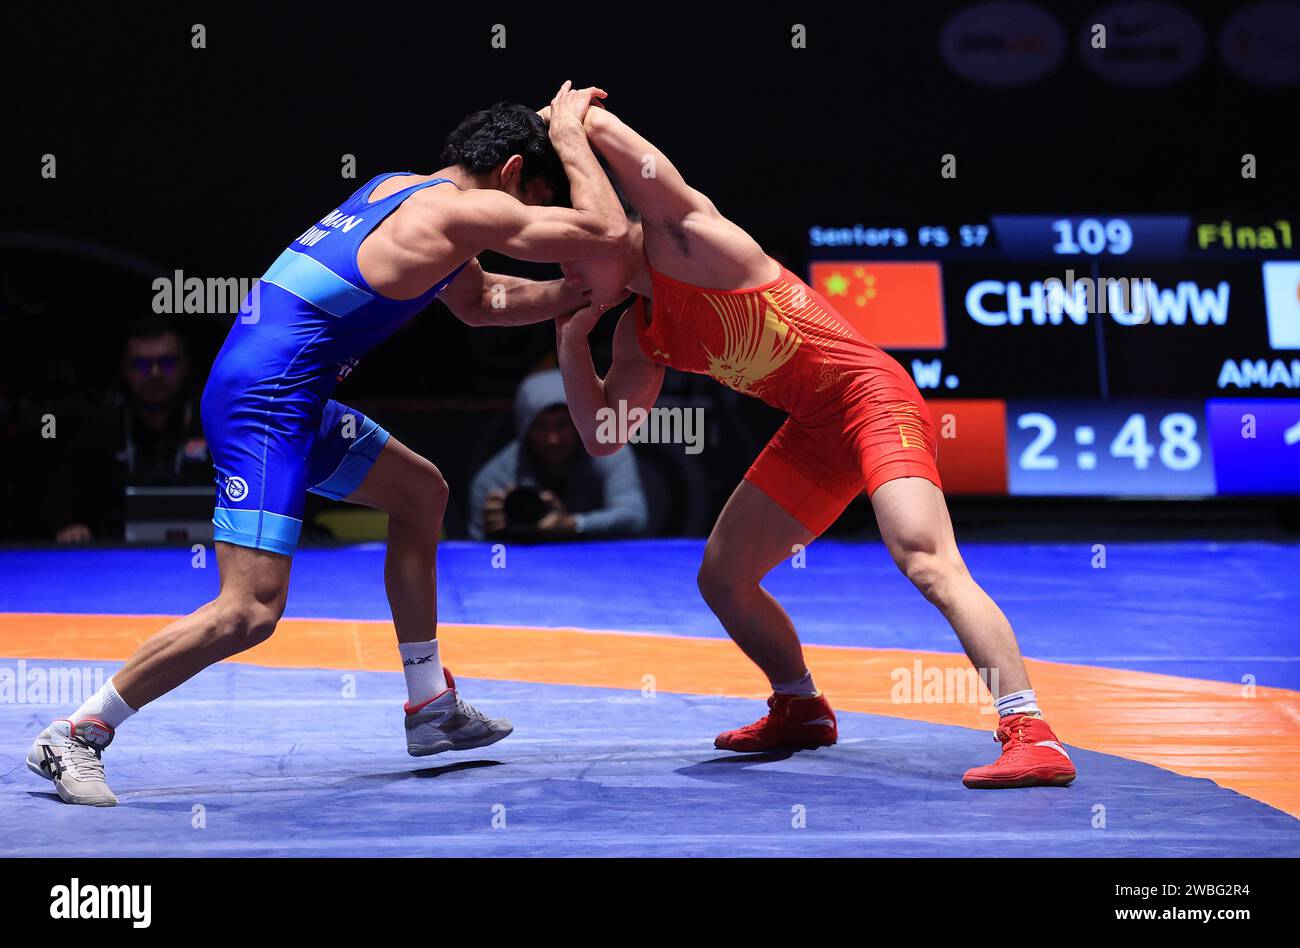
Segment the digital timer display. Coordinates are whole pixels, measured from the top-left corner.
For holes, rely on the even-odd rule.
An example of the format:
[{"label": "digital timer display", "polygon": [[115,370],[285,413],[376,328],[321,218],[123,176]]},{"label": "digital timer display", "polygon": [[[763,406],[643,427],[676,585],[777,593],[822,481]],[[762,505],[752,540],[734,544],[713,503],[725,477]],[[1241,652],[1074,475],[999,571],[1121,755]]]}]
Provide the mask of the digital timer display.
[{"label": "digital timer display", "polygon": [[1027,495],[1202,496],[1215,494],[1212,458],[1206,434],[1203,402],[1012,402],[1008,404],[1010,493]]}]

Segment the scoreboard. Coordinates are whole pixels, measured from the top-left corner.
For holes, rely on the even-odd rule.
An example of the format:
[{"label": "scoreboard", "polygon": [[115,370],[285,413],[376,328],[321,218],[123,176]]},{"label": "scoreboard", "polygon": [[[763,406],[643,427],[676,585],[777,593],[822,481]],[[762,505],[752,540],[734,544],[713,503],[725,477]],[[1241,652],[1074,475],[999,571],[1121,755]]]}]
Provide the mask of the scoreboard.
[{"label": "scoreboard", "polygon": [[1182,215],[1005,215],[972,222],[813,226],[808,230],[809,282],[867,337],[907,367],[932,410],[945,486],[951,493],[1152,497],[1277,496],[1300,493],[1300,218],[1223,219]]}]

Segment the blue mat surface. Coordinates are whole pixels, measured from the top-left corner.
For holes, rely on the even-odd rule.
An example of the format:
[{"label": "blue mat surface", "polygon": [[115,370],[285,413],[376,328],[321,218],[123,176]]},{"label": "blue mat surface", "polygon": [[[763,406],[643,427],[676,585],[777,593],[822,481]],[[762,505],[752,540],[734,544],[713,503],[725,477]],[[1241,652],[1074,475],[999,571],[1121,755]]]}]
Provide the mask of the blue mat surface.
[{"label": "blue mat surface", "polygon": [[[1089,544],[969,544],[963,549],[972,573],[1008,613],[1026,654],[1035,658],[1235,682],[1250,674],[1259,685],[1300,688],[1300,544],[1180,542],[1108,544],[1105,569],[1095,569]],[[440,552],[440,612],[443,622],[596,628],[726,637],[696,590],[695,575],[703,545],[699,540],[658,540],[540,547],[512,546],[505,551],[505,568],[493,568],[493,550],[486,544],[447,542]],[[900,575],[880,544],[821,541],[808,548],[805,569],[781,564],[764,583],[790,611],[805,642],[818,644],[958,651],[956,640],[945,622]],[[185,613],[216,595],[216,557],[209,555],[207,569],[194,569],[188,549],[0,551],[0,612]],[[382,545],[303,550],[295,561],[288,616],[386,620]]]},{"label": "blue mat surface", "polygon": [[[208,670],[131,721],[106,754],[109,776],[124,805],[104,810],[66,806],[21,762],[32,737],[57,712],[43,705],[0,704],[0,855],[226,856],[260,855],[853,856],[1299,856],[1300,820],[1211,783],[1103,754],[1074,751],[1082,777],[1071,787],[976,793],[960,786],[963,769],[991,759],[997,747],[987,733],[860,714],[842,714],[839,746],[791,755],[728,755],[711,748],[714,733],[757,717],[762,704],[744,700],[488,681],[463,681],[466,696],[492,714],[513,718],[516,734],[489,749],[420,760],[406,757],[401,728],[402,679],[397,673],[349,673],[221,665]],[[116,664],[96,663],[108,676]]]}]

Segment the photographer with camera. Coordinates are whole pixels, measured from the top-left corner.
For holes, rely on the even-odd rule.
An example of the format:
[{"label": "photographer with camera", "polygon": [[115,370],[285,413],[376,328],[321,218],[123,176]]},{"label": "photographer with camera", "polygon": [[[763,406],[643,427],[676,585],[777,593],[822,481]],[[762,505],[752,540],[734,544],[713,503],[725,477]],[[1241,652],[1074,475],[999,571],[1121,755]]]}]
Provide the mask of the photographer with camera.
[{"label": "photographer with camera", "polygon": [[519,387],[515,401],[516,437],[478,471],[471,485],[470,535],[477,539],[555,540],[573,538],[624,536],[643,533],[647,521],[646,502],[633,453],[628,451],[597,459],[586,453],[569,414],[559,369],[551,369],[528,376]]}]

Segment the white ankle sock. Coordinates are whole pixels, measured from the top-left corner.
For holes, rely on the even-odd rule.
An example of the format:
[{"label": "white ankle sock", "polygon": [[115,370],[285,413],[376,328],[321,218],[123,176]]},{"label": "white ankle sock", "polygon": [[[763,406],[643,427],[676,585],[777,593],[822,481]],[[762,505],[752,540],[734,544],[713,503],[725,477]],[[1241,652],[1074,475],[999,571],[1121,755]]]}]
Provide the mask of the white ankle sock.
[{"label": "white ankle sock", "polygon": [[799,697],[812,697],[818,693],[809,670],[800,678],[790,682],[776,683],[772,685],[774,693],[779,694],[793,695]]},{"label": "white ankle sock", "polygon": [[439,654],[438,640],[434,639],[427,642],[398,644],[408,691],[409,703],[413,705],[423,702],[446,690],[447,686]]},{"label": "white ankle sock", "polygon": [[1030,689],[1004,695],[997,700],[996,705],[1000,717],[1016,714],[1033,714],[1042,715],[1036,701],[1036,696],[1034,690]]},{"label": "white ankle sock", "polygon": [[106,724],[115,731],[124,722],[136,712],[121,697],[110,678],[103,686],[69,717],[74,724],[86,718],[94,718]]}]

